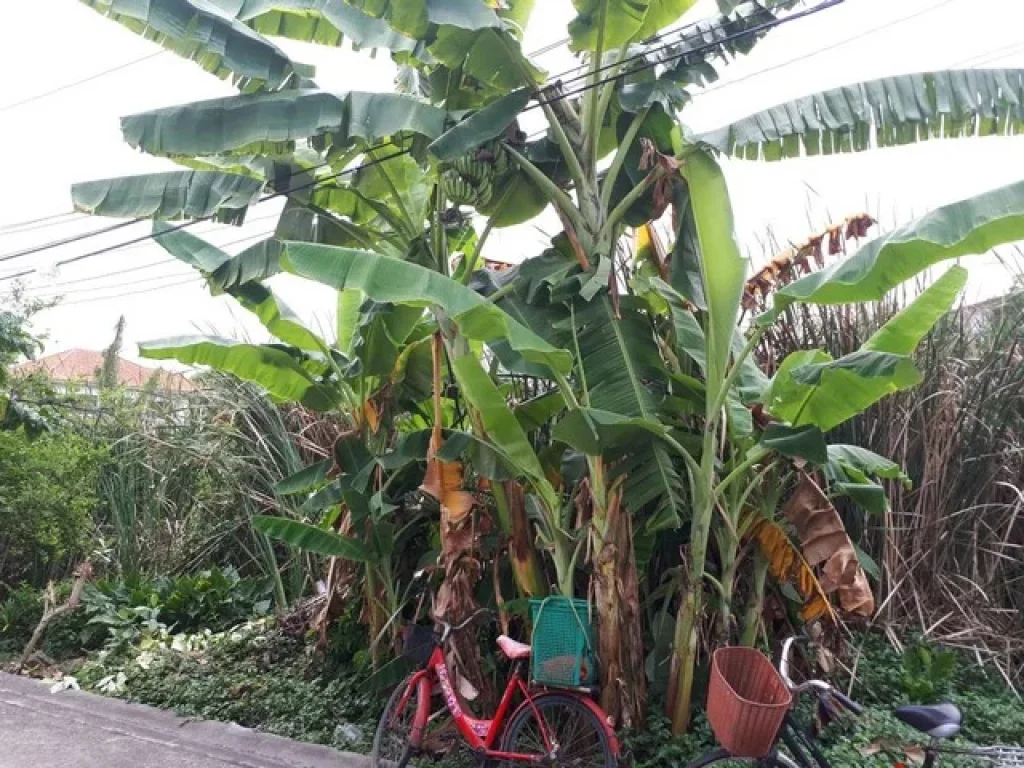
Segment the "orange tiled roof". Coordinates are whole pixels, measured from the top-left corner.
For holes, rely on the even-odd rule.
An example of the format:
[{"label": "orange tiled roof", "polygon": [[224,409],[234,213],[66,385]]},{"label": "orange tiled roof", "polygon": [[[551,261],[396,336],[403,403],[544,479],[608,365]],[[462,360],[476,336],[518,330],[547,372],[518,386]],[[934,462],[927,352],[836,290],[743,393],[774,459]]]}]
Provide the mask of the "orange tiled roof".
[{"label": "orange tiled roof", "polygon": [[[83,382],[94,381],[97,377],[97,371],[103,367],[103,352],[83,349],[70,349],[23,363],[12,368],[12,376],[24,376],[39,372],[45,373],[55,380],[62,382]],[[127,360],[118,358],[117,381],[119,385],[132,388],[141,388],[154,376],[158,377],[158,389],[166,391],[185,392],[196,390],[196,386],[183,375],[157,368],[149,368]]]}]

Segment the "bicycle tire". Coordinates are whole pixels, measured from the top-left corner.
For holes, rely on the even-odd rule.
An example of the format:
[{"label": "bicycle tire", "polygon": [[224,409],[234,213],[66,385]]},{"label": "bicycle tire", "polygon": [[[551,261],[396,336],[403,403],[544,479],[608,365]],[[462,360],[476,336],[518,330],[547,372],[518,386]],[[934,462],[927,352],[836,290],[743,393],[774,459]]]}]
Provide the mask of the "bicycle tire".
[{"label": "bicycle tire", "polygon": [[765,758],[742,758],[733,756],[723,748],[718,748],[688,764],[685,768],[705,768],[720,763],[732,763],[748,765],[756,765],[760,768],[801,768],[798,764],[786,755],[778,752]]},{"label": "bicycle tire", "polygon": [[[531,740],[527,727],[538,724],[534,715],[534,707],[540,713],[546,723],[554,730],[572,723],[584,731],[574,729],[570,732],[588,741],[573,745],[573,752],[559,753],[558,765],[569,765],[575,768],[616,768],[617,762],[603,724],[594,712],[575,697],[551,692],[534,697],[534,706],[522,706],[512,718],[502,735],[502,751],[529,754],[544,754],[545,748],[539,734],[532,737],[532,743],[519,743]],[[561,710],[574,717],[557,721],[545,714],[545,710]],[[587,762],[582,761],[589,754],[595,759]],[[554,740],[560,743],[557,732]]]},{"label": "bicycle tire", "polygon": [[[409,674],[395,689],[390,696],[379,721],[374,737],[370,758],[372,768],[406,768],[413,754],[413,749],[408,740],[416,710],[416,692],[412,693],[401,716],[402,720],[396,724],[394,719],[395,711],[402,696],[411,684],[414,676]],[[404,749],[401,747],[404,740]]]}]

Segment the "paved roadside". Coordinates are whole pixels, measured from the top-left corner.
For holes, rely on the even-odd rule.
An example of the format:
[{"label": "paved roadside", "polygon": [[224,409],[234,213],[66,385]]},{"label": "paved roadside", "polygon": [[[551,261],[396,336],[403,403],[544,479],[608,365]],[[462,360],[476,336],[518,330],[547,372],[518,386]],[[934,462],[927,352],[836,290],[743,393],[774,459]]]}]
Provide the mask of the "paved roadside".
[{"label": "paved roadside", "polygon": [[165,711],[82,692],[68,691],[52,694],[35,680],[0,674],[0,768],[367,768],[369,763],[364,757],[257,732],[232,724],[201,721],[192,723]]}]

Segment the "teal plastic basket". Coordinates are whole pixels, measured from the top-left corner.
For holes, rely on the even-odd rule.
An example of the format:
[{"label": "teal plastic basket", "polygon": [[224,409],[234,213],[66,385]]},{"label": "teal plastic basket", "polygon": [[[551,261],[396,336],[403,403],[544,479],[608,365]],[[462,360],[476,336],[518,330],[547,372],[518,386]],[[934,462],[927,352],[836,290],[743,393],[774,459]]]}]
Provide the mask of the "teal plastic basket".
[{"label": "teal plastic basket", "polygon": [[535,683],[559,687],[588,687],[596,684],[598,667],[596,655],[595,634],[591,606],[587,601],[560,596],[553,596],[542,599],[530,599],[530,610],[533,627],[532,642],[532,677]]}]

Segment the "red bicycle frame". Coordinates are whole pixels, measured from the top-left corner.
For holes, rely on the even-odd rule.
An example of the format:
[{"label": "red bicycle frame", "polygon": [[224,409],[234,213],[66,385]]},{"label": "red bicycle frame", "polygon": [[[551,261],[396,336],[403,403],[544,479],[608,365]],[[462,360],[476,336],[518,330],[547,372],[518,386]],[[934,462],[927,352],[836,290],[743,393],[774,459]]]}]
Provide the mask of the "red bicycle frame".
[{"label": "red bicycle frame", "polygon": [[[549,759],[560,746],[553,743],[548,727],[534,701],[535,695],[521,674],[519,663],[514,666],[493,719],[476,719],[463,710],[453,687],[442,648],[438,646],[434,648],[426,667],[413,675],[397,707],[399,712],[411,704],[410,700],[415,693],[417,709],[409,742],[417,749],[421,746],[430,714],[430,702],[434,681],[438,684],[446,706],[463,738],[473,750],[491,759],[539,764]],[[494,749],[502,732],[516,693],[522,694],[523,702],[518,708],[530,707],[538,723],[548,753],[543,755],[506,752]],[[606,732],[613,754],[620,755],[618,741],[603,711],[589,698],[572,691],[558,691],[563,694],[575,697],[595,713]]]}]

